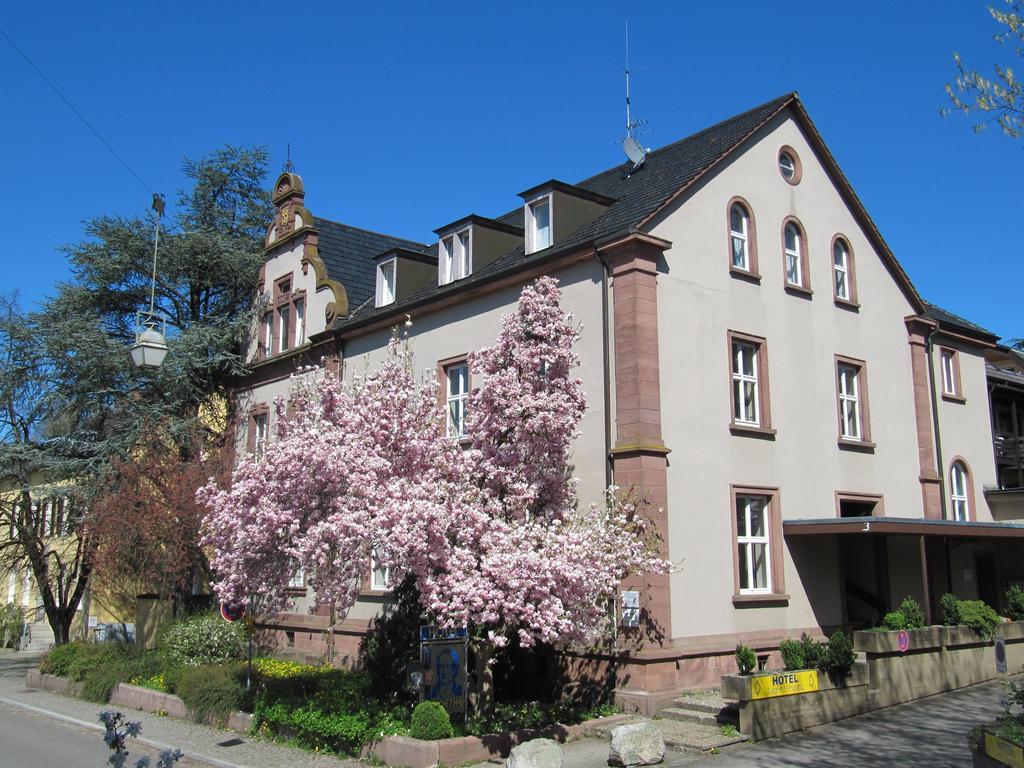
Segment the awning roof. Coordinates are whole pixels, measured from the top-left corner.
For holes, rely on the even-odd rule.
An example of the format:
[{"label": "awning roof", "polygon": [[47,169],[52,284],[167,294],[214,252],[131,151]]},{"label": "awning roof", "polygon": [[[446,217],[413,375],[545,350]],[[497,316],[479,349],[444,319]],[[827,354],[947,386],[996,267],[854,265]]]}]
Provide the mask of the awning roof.
[{"label": "awning roof", "polygon": [[931,536],[1024,538],[1024,525],[998,522],[963,522],[916,518],[902,518],[869,516],[850,518],[797,519],[783,521],[783,531],[785,536],[851,534],[855,533],[916,535]]}]

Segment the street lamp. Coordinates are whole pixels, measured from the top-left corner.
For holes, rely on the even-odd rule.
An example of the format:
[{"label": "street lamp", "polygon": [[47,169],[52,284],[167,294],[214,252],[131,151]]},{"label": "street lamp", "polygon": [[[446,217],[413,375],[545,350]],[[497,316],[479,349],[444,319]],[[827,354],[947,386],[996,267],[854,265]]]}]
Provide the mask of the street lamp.
[{"label": "street lamp", "polygon": [[138,312],[136,316],[136,337],[134,345],[130,349],[131,358],[135,366],[141,369],[159,369],[168,351],[166,340],[166,319],[158,316],[155,310],[155,280],[160,223],[165,207],[164,196],[154,192],[152,206],[156,213],[156,222],[151,287],[150,307],[148,312]]}]

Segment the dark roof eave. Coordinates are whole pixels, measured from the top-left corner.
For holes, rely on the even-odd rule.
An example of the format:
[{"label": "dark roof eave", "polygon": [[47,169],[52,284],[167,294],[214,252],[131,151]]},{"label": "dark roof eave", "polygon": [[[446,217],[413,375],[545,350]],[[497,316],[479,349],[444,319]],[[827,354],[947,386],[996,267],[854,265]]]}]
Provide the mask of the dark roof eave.
[{"label": "dark roof eave", "polygon": [[618,201],[615,198],[600,194],[572,184],[555,179],[551,179],[517,194],[526,200],[548,190],[554,190],[607,206],[611,205]]},{"label": "dark roof eave", "polygon": [[338,320],[332,327],[310,337],[310,341],[314,343],[332,336],[348,333],[369,325],[400,321],[412,310],[438,302],[471,288],[481,287],[519,273],[576,254],[581,255],[595,253],[598,247],[634,233],[630,230],[624,230],[618,234],[603,238],[600,243],[588,242],[561,249],[553,249],[548,252],[542,252],[537,259],[514,263],[504,268],[448,284],[436,292],[411,300],[394,304],[385,312],[372,314],[351,320]]},{"label": "dark roof eave", "polygon": [[474,214],[470,214],[448,224],[433,230],[437,235],[441,236],[449,233],[466,225],[472,224],[518,236],[522,236],[524,232],[523,228],[508,224],[494,219],[481,216]]},{"label": "dark roof eave", "polygon": [[917,518],[899,518],[872,516],[868,517],[783,520],[783,533],[787,536],[850,534],[855,533],[971,537],[1001,537],[1024,538],[1024,525],[995,522],[963,522]]}]

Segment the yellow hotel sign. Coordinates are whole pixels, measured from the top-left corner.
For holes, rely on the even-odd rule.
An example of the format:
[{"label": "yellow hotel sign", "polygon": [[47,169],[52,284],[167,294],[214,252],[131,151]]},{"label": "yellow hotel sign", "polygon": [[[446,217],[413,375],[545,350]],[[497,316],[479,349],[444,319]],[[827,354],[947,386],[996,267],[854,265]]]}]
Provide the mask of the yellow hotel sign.
[{"label": "yellow hotel sign", "polygon": [[1024,768],[1024,751],[1022,747],[1002,739],[990,733],[985,733],[985,753],[994,760],[1012,768]]},{"label": "yellow hotel sign", "polygon": [[752,700],[762,699],[818,691],[819,687],[817,670],[803,670],[805,671],[782,672],[756,676],[752,678],[751,684]]}]

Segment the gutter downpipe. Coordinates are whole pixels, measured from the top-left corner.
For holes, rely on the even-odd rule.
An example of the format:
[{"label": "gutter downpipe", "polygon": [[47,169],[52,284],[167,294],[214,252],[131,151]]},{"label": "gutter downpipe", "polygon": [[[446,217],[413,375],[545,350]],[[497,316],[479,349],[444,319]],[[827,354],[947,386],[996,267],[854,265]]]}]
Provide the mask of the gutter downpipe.
[{"label": "gutter downpipe", "polygon": [[610,487],[613,483],[613,469],[611,459],[611,433],[612,427],[611,382],[609,298],[609,280],[611,273],[611,266],[606,257],[599,252],[595,246],[593,253],[602,266],[601,293],[602,317],[603,396],[604,418],[605,468],[605,487]]}]

